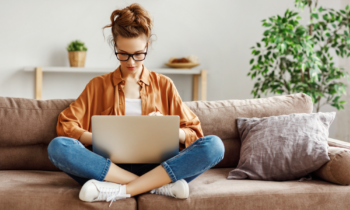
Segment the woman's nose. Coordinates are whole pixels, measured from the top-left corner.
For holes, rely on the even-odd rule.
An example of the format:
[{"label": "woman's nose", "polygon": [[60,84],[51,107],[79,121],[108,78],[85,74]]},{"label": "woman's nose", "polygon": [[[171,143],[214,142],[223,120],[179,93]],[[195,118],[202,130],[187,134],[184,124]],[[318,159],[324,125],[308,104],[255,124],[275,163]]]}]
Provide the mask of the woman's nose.
[{"label": "woman's nose", "polygon": [[131,55],[128,61],[127,60],[128,64],[129,65],[133,65],[135,62],[132,56]]}]

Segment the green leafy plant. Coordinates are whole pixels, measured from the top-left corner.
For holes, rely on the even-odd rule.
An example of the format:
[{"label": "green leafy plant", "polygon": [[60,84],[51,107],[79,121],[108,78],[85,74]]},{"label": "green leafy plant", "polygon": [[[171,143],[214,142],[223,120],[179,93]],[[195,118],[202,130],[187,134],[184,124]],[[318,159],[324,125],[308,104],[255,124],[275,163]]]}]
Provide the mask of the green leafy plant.
[{"label": "green leafy plant", "polygon": [[[252,51],[253,57],[250,61],[251,69],[247,75],[256,80],[251,94],[256,98],[260,98],[263,92],[266,96],[268,92],[276,94],[290,94],[298,92],[302,92],[310,96],[318,112],[323,105],[329,104],[339,110],[344,108],[343,104],[347,102],[340,100],[341,95],[346,95],[346,84],[341,81],[345,77],[349,82],[349,74],[342,68],[336,68],[331,51],[335,52],[338,56],[345,57],[350,57],[350,11],[348,6],[343,10],[338,11],[317,6],[318,1],[310,0],[295,0],[296,7],[302,9],[306,6],[310,8],[310,22],[305,26],[299,23],[299,13],[288,9],[283,16],[278,15],[262,20],[262,26],[268,28],[264,31],[262,40],[252,47]],[[323,98],[324,103],[320,103]]]},{"label": "green leafy plant", "polygon": [[84,44],[84,43],[78,40],[74,40],[76,41],[73,41],[68,45],[67,50],[70,51],[87,51],[87,49]]}]

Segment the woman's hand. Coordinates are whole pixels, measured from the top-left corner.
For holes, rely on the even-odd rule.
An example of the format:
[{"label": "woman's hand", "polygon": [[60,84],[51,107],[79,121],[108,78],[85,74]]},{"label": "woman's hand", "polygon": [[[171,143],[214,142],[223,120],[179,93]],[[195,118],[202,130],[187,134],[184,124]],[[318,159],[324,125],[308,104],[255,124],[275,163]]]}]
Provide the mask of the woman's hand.
[{"label": "woman's hand", "polygon": [[[185,143],[185,137],[186,139],[185,132],[181,129],[179,129],[179,142],[183,144]],[[158,111],[154,112],[152,112],[147,115],[151,116],[163,116],[163,114],[162,114]]]},{"label": "woman's hand", "polygon": [[151,116],[163,116],[163,114],[162,114],[158,111],[154,112],[152,112],[147,115]]},{"label": "woman's hand", "polygon": [[83,146],[88,145],[92,145],[92,133],[87,131],[86,131],[79,137],[79,141],[83,144],[85,145]]}]

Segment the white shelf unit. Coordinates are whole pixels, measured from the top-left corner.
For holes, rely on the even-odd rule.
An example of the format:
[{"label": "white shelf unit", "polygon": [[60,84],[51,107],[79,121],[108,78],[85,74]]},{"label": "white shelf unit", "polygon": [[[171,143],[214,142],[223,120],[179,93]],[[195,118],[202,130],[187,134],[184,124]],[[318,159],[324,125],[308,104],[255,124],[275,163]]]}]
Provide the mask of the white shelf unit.
[{"label": "white shelf unit", "polygon": [[[35,99],[41,100],[42,96],[42,91],[43,71],[48,73],[52,72],[69,73],[99,73],[103,74],[111,72],[116,69],[110,68],[104,68],[82,67],[63,67],[49,66],[47,67],[24,67],[23,71],[28,71],[35,72]],[[205,101],[207,96],[207,71],[202,69],[183,69],[161,68],[156,69],[149,69],[155,72],[163,74],[186,74],[193,75],[193,101],[198,101],[198,94],[199,76],[201,80],[201,100]]]}]

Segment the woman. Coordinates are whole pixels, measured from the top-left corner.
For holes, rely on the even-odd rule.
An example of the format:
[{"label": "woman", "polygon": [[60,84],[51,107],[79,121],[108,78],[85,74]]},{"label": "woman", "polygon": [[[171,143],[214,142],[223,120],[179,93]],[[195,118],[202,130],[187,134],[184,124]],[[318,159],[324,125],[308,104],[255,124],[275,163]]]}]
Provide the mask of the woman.
[{"label": "woman", "polygon": [[[112,27],[112,40],[117,58],[120,62],[119,67],[113,72],[96,77],[91,80],[78,98],[59,114],[56,128],[58,136],[50,142],[48,147],[49,159],[56,166],[78,182],[82,186],[79,196],[81,200],[89,202],[100,201],[115,201],[147,192],[165,195],[183,199],[189,197],[189,188],[188,183],[223,159],[225,149],[221,139],[214,135],[204,136],[198,117],[183,103],[172,80],[166,76],[149,70],[143,65],[143,61],[146,57],[148,47],[151,43],[150,38],[152,23],[149,13],[136,3],[121,10],[115,10],[111,16],[111,24],[104,27]],[[180,153],[160,164],[116,164],[105,158],[87,149],[86,146],[92,145],[91,116],[96,115],[153,115],[157,116],[162,115],[178,115],[180,119],[179,140]]]}]

